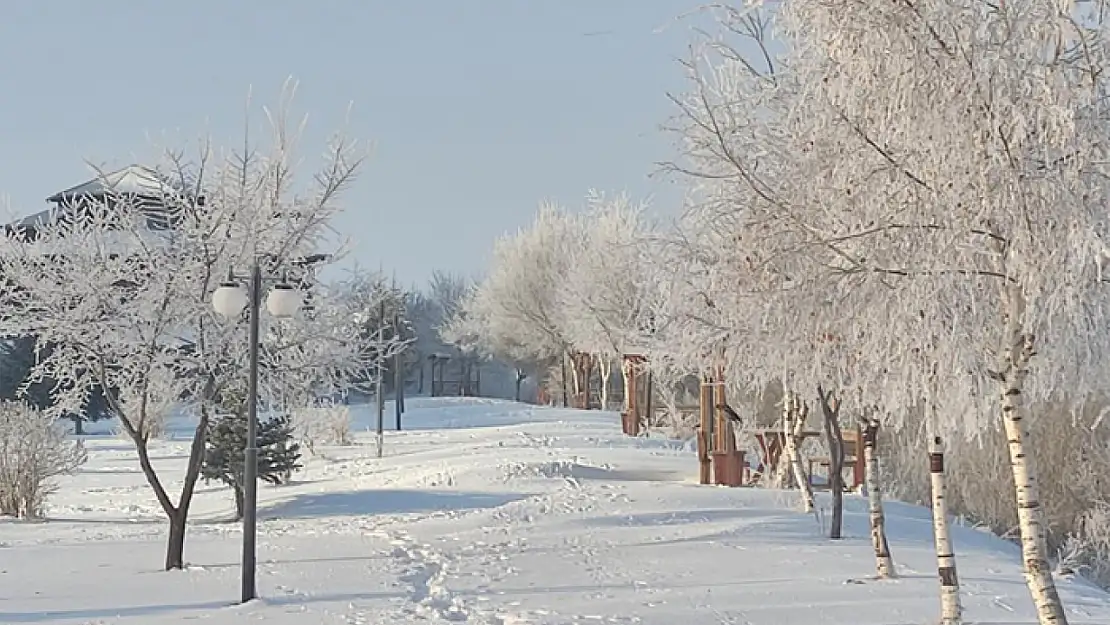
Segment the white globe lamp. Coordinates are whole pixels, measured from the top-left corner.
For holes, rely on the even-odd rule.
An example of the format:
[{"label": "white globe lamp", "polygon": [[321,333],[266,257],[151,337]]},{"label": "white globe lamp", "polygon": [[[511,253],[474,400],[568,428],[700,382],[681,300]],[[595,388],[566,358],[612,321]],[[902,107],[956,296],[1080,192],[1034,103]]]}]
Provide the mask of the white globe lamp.
[{"label": "white globe lamp", "polygon": [[289,318],[294,316],[302,306],[303,302],[303,295],[299,290],[286,283],[276,285],[267,296],[266,307],[271,315],[277,318]]},{"label": "white globe lamp", "polygon": [[248,301],[248,295],[245,289],[235,281],[229,281],[220,284],[213,294],[212,299],[213,307],[218,314],[227,318],[232,318],[240,314],[247,305]]}]

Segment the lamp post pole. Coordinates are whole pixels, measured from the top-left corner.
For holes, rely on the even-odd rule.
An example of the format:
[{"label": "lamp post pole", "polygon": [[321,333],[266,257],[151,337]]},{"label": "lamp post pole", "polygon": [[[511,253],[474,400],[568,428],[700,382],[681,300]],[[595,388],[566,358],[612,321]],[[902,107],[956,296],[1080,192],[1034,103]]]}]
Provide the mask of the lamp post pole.
[{"label": "lamp post pole", "polygon": [[262,282],[259,264],[256,259],[252,266],[249,293],[249,366],[246,439],[244,452],[243,491],[244,500],[243,515],[242,576],[242,603],[256,599],[257,480],[258,458],[257,424],[260,327],[260,318]]},{"label": "lamp post pole", "polygon": [[[243,488],[243,524],[241,600],[245,603],[257,598],[256,572],[258,447],[258,392],[261,306],[262,302],[262,272],[258,257],[252,262],[248,288],[244,291],[233,271],[229,270],[228,279],[217,288],[212,296],[212,304],[217,313],[227,319],[240,320],[244,308],[248,308],[249,326],[247,410],[246,439],[244,446]],[[292,318],[304,303],[304,295],[290,284],[283,273],[280,283],[274,286],[266,301],[266,307],[274,318]],[[314,255],[294,263],[304,266],[326,259],[327,255]]]},{"label": "lamp post pole", "polygon": [[[385,358],[379,349],[377,356],[377,379],[375,385],[377,417],[376,429],[377,441],[377,457],[382,459],[384,452],[384,415],[385,403],[384,392]],[[385,331],[385,303],[384,298],[380,303],[378,316],[379,328],[378,333],[379,343],[384,343]]]}]

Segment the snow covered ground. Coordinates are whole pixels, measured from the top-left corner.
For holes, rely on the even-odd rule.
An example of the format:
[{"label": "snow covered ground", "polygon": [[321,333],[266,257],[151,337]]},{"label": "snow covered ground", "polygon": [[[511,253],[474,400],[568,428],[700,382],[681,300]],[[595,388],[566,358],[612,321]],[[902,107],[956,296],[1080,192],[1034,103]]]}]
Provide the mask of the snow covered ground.
[{"label": "snow covered ground", "polygon": [[[160,572],[165,525],[128,444],[112,437],[90,439],[91,459],[81,473],[62,482],[47,523],[0,522],[0,623],[147,624],[179,623],[372,624],[459,622],[496,625],[640,623],[644,624],[895,625],[935,622],[938,613],[929,517],[925,509],[895,503],[888,508],[891,543],[901,578],[874,583],[863,499],[848,497],[847,539],[835,542],[822,538],[820,518],[797,513],[793,493],[697,486],[695,456],[675,441],[623,438],[615,415],[533,407],[492,400],[410,399],[405,433],[387,432],[385,459],[376,459],[372,433],[360,432],[357,446],[325,449],[290,486],[262,488],[259,587],[264,599],[244,606],[232,605],[238,595],[239,525],[225,521],[233,506],[229,493],[213,484],[200,488],[186,550],[188,571]],[[967,620],[995,625],[1035,623],[1015,546],[962,526],[955,531]],[[1063,579],[1060,585],[1073,625],[1110,623],[1110,597],[1078,580]],[[169,475],[180,475],[186,451],[183,440],[157,443],[155,464]],[[367,430],[368,414],[360,414],[359,429]]]}]

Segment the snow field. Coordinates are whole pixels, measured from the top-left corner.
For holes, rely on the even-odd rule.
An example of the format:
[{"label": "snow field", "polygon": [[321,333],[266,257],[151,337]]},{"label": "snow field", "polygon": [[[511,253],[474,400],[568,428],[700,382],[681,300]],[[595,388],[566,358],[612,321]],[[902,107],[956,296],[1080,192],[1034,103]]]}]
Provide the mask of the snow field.
[{"label": "snow field", "polygon": [[[873,582],[865,502],[854,495],[846,498],[846,539],[834,542],[822,537],[823,516],[798,513],[796,493],[698,486],[695,457],[680,441],[623,437],[614,414],[542,408],[492,400],[412,399],[405,417],[406,432],[386,432],[386,458],[376,459],[370,408],[358,408],[356,446],[322,449],[290,485],[260,489],[259,601],[237,607],[240,525],[226,521],[233,507],[228,490],[201,484],[186,547],[187,571],[161,572],[165,524],[128,443],[111,437],[89,437],[90,463],[60,486],[46,523],[0,522],[0,623],[150,624],[177,623],[326,623],[349,624],[460,623],[498,625],[730,623],[780,625],[897,625],[935,622],[939,614],[930,520],[926,509],[890,502],[887,509],[889,536],[900,578]],[[1032,605],[1022,579],[1018,547],[968,527],[954,527],[967,621],[1011,625],[1035,623]],[[1110,597],[1080,580],[1058,580],[1073,625],[1110,623]],[[171,439],[154,445],[155,465],[169,477],[182,473],[187,442]]]}]

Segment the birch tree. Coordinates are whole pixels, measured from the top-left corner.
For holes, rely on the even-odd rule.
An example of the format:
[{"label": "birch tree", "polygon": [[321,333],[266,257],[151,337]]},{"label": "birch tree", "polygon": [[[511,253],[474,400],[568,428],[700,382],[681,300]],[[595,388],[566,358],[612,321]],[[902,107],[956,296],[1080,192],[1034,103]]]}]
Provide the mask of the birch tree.
[{"label": "birch tree", "polygon": [[865,483],[867,492],[870,534],[873,549],[876,559],[876,574],[879,579],[895,578],[896,574],[885,530],[885,516],[882,495],[883,489],[880,477],[880,466],[878,450],[878,442],[881,420],[872,413],[860,420],[863,439],[864,458],[856,460],[865,462]]},{"label": "birch tree", "polygon": [[962,611],[959,593],[959,586],[955,556],[950,536],[947,514],[946,485],[943,442],[941,437],[936,436],[930,441],[929,452],[929,468],[932,498],[930,507],[933,519],[934,536],[941,593],[941,625],[959,625],[962,621]]},{"label": "birch tree", "polygon": [[1036,447],[1027,429],[1029,400],[1058,397],[1065,388],[1082,397],[1105,388],[1108,298],[1102,274],[1106,256],[1107,219],[1105,80],[1106,38],[1098,6],[1051,0],[1025,0],[996,3],[960,2],[863,6],[853,2],[785,3],[785,26],[796,43],[797,68],[807,84],[821,85],[799,126],[824,136],[813,152],[823,160],[832,155],[828,139],[837,138],[836,163],[815,170],[809,189],[822,196],[839,195],[808,225],[822,228],[822,243],[838,254],[824,266],[853,280],[851,302],[888,321],[854,325],[864,353],[888,353],[886,361],[866,363],[860,374],[889,405],[908,405],[931,373],[910,348],[926,351],[937,366],[938,412],[942,429],[976,430],[985,426],[975,418],[990,411],[1000,414],[1008,438],[1018,507],[1026,579],[1041,623],[1066,623],[1048,562],[1041,496],[1036,487]]},{"label": "birch tree", "polygon": [[[333,261],[318,254],[331,248],[328,224],[341,209],[338,198],[353,180],[362,158],[355,144],[338,136],[330,143],[322,167],[305,186],[295,184],[295,133],[289,123],[292,90],[269,118],[269,141],[235,150],[219,150],[205,143],[195,161],[173,151],[151,172],[157,191],[141,195],[120,191],[67,206],[32,236],[20,231],[8,232],[0,250],[0,270],[6,280],[0,332],[9,336],[32,336],[52,349],[37,362],[30,379],[56,380],[55,413],[79,412],[92,388],[114,389],[107,397],[125,433],[133,441],[143,473],[170,524],[165,569],[183,568],[186,524],[204,453],[205,435],[218,391],[245,375],[248,346],[246,320],[225,321],[212,310],[211,295],[232,268],[244,273],[257,259],[267,275],[287,274],[303,288],[311,288],[313,308],[286,322],[262,315],[262,403],[275,402],[274,385],[283,373],[295,372],[322,390],[348,385],[372,366],[366,359],[382,349],[368,349],[341,293],[315,284],[305,266],[308,260]],[[154,425],[172,408],[194,414],[196,422],[186,470],[178,496],[171,495],[165,478],[152,465],[149,447]]]},{"label": "birch tree", "polygon": [[[1048,565],[1033,446],[1026,429],[1028,400],[1056,398],[1067,388],[1073,401],[1105,388],[1107,300],[1102,273],[1106,257],[1104,75],[1106,37],[1098,6],[1050,0],[869,4],[832,0],[781,3],[789,73],[759,82],[743,71],[745,60],[726,57],[708,83],[741,98],[708,101],[702,88],[687,101],[690,134],[700,140],[704,160],[723,172],[721,179],[704,185],[737,192],[730,199],[751,224],[772,225],[775,236],[758,241],[783,267],[794,263],[793,312],[776,305],[777,325],[789,317],[842,338],[841,355],[817,345],[811,365],[793,371],[796,376],[833,379],[842,388],[853,387],[874,404],[897,409],[896,420],[928,393],[930,382],[946,392],[936,398],[941,431],[970,434],[990,426],[979,415],[1001,413],[1009,442],[1019,509],[1026,577],[1041,623],[1066,623]],[[789,98],[790,107],[766,108],[768,90]]]},{"label": "birch tree", "polygon": [[808,405],[796,395],[791,393],[784,393],[783,400],[783,423],[784,449],[794,481],[802,494],[802,502],[804,511],[808,513],[814,511],[814,497],[809,477],[804,469],[800,447],[801,435],[805,427],[808,415]]}]

